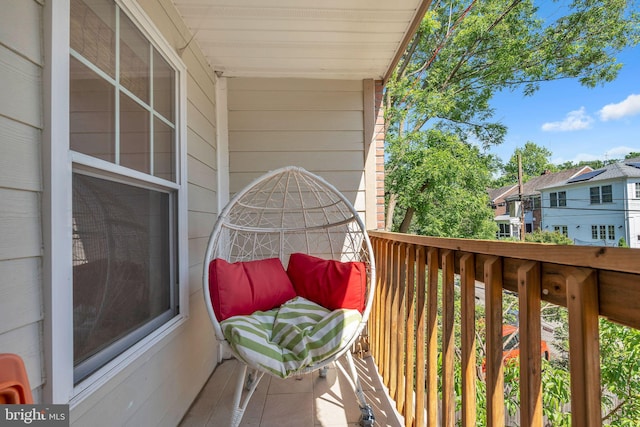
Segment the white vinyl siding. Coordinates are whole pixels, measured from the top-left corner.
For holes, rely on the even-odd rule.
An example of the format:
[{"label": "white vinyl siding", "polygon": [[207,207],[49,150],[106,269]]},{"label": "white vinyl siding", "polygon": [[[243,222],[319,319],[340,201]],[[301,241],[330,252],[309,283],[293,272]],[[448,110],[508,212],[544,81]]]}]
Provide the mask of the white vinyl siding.
[{"label": "white vinyl siding", "polygon": [[233,194],[265,172],[287,165],[300,166],[323,177],[338,188],[355,206],[364,217],[365,205],[365,136],[363,114],[363,81],[237,78],[228,78],[230,190]]},{"label": "white vinyl siding", "polygon": [[41,401],[41,386],[44,382],[43,372],[44,358],[41,339],[43,314],[42,309],[42,242],[40,202],[43,184],[41,171],[42,121],[42,74],[43,58],[41,45],[42,5],[36,0],[8,0],[3,3],[0,19],[0,67],[2,74],[0,81],[0,237],[0,275],[2,282],[0,289],[0,352],[11,352],[23,357],[35,401]]},{"label": "white vinyl siding", "polygon": [[[188,240],[179,243],[183,261],[180,267],[182,278],[190,284],[183,297],[190,300],[189,317],[182,324],[135,352],[128,354],[121,367],[88,387],[73,391],[64,384],[55,392],[57,403],[70,403],[71,425],[177,425],[211,373],[218,360],[218,349],[207,314],[202,303],[202,261],[209,232],[217,214],[216,109],[214,99],[216,78],[194,42],[179,53],[185,66],[183,90],[187,93],[183,143],[189,149],[180,159],[181,167],[188,170],[185,185],[189,198],[183,202],[188,208],[188,217],[179,226],[188,233]],[[60,384],[60,371],[49,371],[50,357],[45,358],[45,343],[51,340],[47,328],[42,328],[43,302],[47,313],[48,290],[47,274],[43,274],[43,244],[47,253],[47,239],[43,243],[42,204],[47,199],[40,196],[45,182],[40,163],[50,158],[43,149],[52,141],[42,142],[43,113],[43,68],[41,45],[52,39],[46,29],[54,10],[54,25],[68,28],[68,11],[64,14],[65,1],[44,3],[36,0],[9,0],[0,17],[0,67],[4,70],[0,85],[0,147],[0,230],[3,236],[0,245],[0,274],[11,283],[0,290],[0,349],[17,353],[24,358],[36,401],[42,401],[40,387],[44,382]],[[158,29],[169,42],[172,53],[187,45],[191,35],[170,0],[121,0],[124,4],[136,10],[144,28]],[[68,74],[60,78],[60,72],[54,74],[60,87],[68,83]],[[67,153],[56,151],[55,159],[65,158]]]}]

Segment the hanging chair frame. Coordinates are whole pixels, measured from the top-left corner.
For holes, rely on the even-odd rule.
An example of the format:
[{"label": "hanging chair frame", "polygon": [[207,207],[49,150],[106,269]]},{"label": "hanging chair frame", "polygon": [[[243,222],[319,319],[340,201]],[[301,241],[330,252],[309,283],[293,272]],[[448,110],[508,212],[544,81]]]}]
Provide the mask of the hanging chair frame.
[{"label": "hanging chair frame", "polygon": [[[234,409],[231,426],[239,425],[247,405],[260,380],[267,371],[259,365],[243,360],[226,341],[213,307],[209,287],[209,263],[216,258],[222,258],[229,262],[246,261],[269,257],[278,257],[285,268],[289,255],[294,252],[304,252],[309,254],[309,246],[314,242],[305,234],[306,250],[298,250],[285,244],[286,236],[311,232],[326,233],[328,245],[331,249],[331,258],[350,261],[364,261],[367,273],[365,304],[361,321],[356,331],[334,355],[299,370],[294,375],[309,373],[320,369],[320,376],[324,377],[328,365],[346,354],[361,412],[360,425],[365,426],[373,425],[374,419],[371,407],[367,403],[355,367],[350,349],[365,328],[372,306],[376,282],[374,253],[364,223],[350,201],[334,186],[322,178],[299,167],[289,166],[269,172],[258,178],[239,192],[229,201],[220,214],[210,235],[205,255],[203,269],[203,291],[206,307],[219,342],[243,365],[234,396]],[[280,244],[267,248],[265,257],[263,247],[258,248],[254,245],[253,250],[259,253],[259,258],[249,249],[243,247],[244,253],[232,254],[230,241],[236,238],[234,233],[241,233],[244,239],[250,234],[275,236]],[[298,193],[299,199],[293,200],[294,206],[287,206],[290,185],[300,193],[302,182],[306,190],[305,194],[314,194],[317,203],[306,207],[303,195]],[[349,251],[345,254],[333,244],[331,230],[339,229],[335,234],[345,234]],[[304,225],[286,223],[286,215],[304,218]],[[234,223],[238,218],[238,212],[246,212],[249,220],[241,224]],[[270,198],[275,194],[282,194],[282,203],[273,204]],[[281,224],[274,224],[265,218],[277,217],[281,213]],[[263,187],[272,192],[265,198],[261,192]],[[252,198],[258,199],[258,204],[251,204]],[[307,211],[314,211],[312,216],[307,217]],[[325,223],[317,222],[317,218],[323,218]]]}]

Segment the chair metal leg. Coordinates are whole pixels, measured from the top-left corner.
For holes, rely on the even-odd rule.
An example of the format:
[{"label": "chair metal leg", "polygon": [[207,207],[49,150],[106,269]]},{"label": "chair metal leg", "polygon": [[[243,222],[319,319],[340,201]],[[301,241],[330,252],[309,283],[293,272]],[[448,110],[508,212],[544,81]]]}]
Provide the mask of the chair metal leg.
[{"label": "chair metal leg", "polygon": [[355,392],[361,412],[359,424],[363,427],[370,427],[374,425],[375,419],[371,406],[367,403],[365,394],[364,394],[362,386],[360,382],[351,352],[347,352],[346,355],[355,387]]},{"label": "chair metal leg", "polygon": [[[231,423],[231,427],[238,427],[241,421],[249,401],[257,387],[265,372],[259,372],[256,370],[249,371],[247,365],[243,363],[235,391],[234,398],[232,418]],[[243,401],[243,391],[246,390],[246,394]]]}]

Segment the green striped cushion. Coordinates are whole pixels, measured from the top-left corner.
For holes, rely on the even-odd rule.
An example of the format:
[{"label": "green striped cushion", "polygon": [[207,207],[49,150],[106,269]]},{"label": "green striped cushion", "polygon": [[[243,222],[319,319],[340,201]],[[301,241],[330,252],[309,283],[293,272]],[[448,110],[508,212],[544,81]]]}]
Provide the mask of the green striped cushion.
[{"label": "green striped cushion", "polygon": [[332,311],[301,297],[297,297],[283,304],[280,308],[267,311],[259,311],[247,316],[235,316],[227,319],[220,323],[225,337],[235,351],[247,364],[259,366],[277,376],[285,378],[298,372],[302,369],[336,354],[350,339],[355,334],[362,319],[359,310],[343,309]]}]

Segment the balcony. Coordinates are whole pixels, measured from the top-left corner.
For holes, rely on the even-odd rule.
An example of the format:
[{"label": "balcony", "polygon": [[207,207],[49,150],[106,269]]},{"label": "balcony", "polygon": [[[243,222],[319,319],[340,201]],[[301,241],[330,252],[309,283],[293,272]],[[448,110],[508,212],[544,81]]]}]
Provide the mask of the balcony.
[{"label": "balcony", "polygon": [[[521,426],[543,426],[541,369],[541,302],[567,308],[569,329],[569,357],[571,392],[571,426],[601,426],[601,387],[599,341],[599,316],[636,329],[640,329],[640,312],[636,302],[640,300],[640,265],[637,251],[631,249],[548,245],[472,240],[434,238],[382,232],[369,232],[376,255],[378,285],[369,330],[373,357],[398,411],[403,414],[406,426],[454,426],[458,418],[466,426],[476,426],[476,405],[486,405],[486,426],[503,426],[508,415],[505,410],[505,392],[503,354],[503,293],[517,294],[520,337],[519,414]],[[476,286],[484,287],[485,307],[486,361],[476,360]],[[486,403],[476,402],[476,383],[480,364],[485,364]],[[455,324],[459,324],[461,336],[459,349],[455,344]],[[455,314],[457,282],[459,285],[460,302],[459,316]],[[459,350],[460,379],[456,377],[455,354]],[[456,407],[456,384],[460,384],[461,403]]]},{"label": "balcony", "polygon": [[[635,329],[640,329],[640,265],[637,251],[631,249],[596,247],[560,246],[506,242],[437,238],[373,231],[370,235],[376,256],[377,292],[369,324],[370,358],[356,360],[360,377],[376,415],[376,425],[435,426],[477,426],[476,405],[485,405],[487,426],[543,426],[542,396],[541,303],[564,307],[568,310],[572,426],[601,426],[601,393],[598,318],[603,317]],[[327,384],[315,376],[303,379],[265,380],[250,403],[242,425],[281,425],[350,426],[358,423],[357,405],[343,367],[338,362],[330,371]],[[224,426],[235,381],[235,362],[231,361],[219,365],[181,425]],[[519,378],[520,397],[518,415],[510,416],[505,409],[505,394],[503,350],[503,294],[517,295],[519,324],[520,373]],[[476,358],[476,329],[476,287],[484,288],[486,355],[484,362]],[[483,372],[487,400],[476,402],[476,386],[479,372]],[[455,348],[455,328],[460,327],[461,344]],[[454,308],[459,303],[459,316]]]}]

